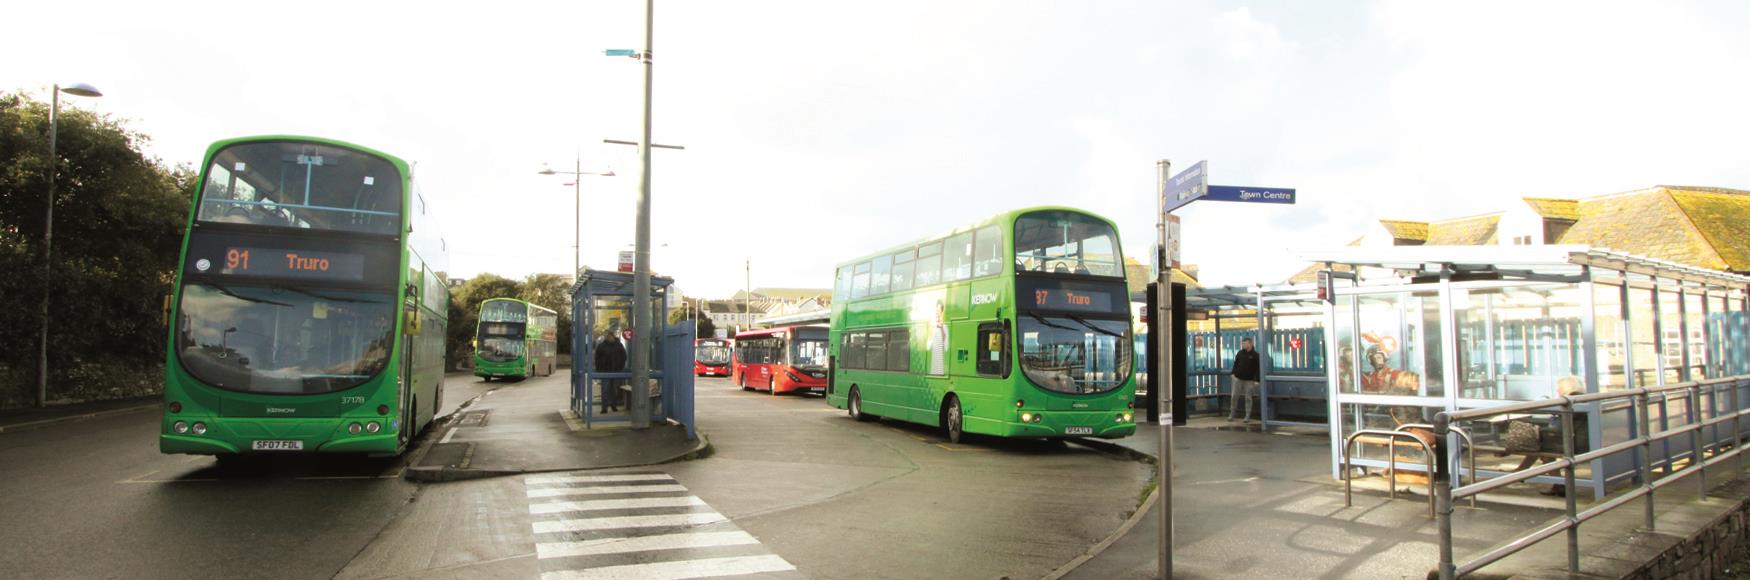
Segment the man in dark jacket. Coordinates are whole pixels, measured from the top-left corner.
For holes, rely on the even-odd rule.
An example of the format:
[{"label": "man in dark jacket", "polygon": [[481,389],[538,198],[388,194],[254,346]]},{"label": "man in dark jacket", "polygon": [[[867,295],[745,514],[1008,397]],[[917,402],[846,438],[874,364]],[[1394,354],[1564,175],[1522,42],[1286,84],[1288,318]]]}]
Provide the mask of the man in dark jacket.
[{"label": "man in dark jacket", "polygon": [[[614,334],[610,332],[596,345],[594,355],[594,368],[596,372],[624,372],[627,356],[626,351]],[[615,411],[620,404],[619,379],[603,379],[601,393],[602,413]]]},{"label": "man in dark jacket", "polygon": [[1245,422],[1250,422],[1252,414],[1252,400],[1257,395],[1259,375],[1259,357],[1253,346],[1252,338],[1244,338],[1241,344],[1241,349],[1237,352],[1232,365],[1232,373],[1229,422],[1233,421],[1237,412],[1241,406],[1241,397],[1244,397]]}]

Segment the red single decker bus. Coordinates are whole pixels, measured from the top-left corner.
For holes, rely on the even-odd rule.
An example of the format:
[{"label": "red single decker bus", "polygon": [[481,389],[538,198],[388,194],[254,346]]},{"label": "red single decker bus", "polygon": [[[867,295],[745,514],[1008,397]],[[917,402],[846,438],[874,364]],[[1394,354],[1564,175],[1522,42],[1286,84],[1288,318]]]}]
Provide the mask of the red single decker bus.
[{"label": "red single decker bus", "polygon": [[701,338],[695,340],[695,376],[730,376],[731,340],[723,338]]},{"label": "red single decker bus", "polygon": [[736,335],[731,378],[745,390],[764,389],[775,395],[786,392],[808,389],[824,392],[827,382],[828,328],[824,326],[794,326],[752,330]]}]

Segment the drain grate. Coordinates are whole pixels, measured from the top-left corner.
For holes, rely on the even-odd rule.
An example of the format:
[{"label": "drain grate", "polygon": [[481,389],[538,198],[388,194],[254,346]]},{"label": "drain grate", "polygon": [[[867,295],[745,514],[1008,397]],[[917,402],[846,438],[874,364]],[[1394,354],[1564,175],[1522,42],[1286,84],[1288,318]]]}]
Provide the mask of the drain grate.
[{"label": "drain grate", "polygon": [[490,411],[486,411],[466,412],[457,424],[458,427],[482,427],[487,424]]}]

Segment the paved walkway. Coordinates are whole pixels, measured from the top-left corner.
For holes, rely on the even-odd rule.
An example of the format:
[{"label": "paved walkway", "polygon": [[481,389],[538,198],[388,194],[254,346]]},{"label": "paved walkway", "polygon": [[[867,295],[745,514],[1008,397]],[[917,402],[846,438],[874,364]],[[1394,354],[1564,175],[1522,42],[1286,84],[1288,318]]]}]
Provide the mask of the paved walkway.
[{"label": "paved walkway", "polygon": [[[1175,429],[1175,576],[1182,578],[1423,578],[1438,560],[1438,533],[1423,492],[1388,500],[1380,477],[1356,486],[1354,507],[1345,507],[1342,483],[1331,479],[1329,440],[1323,430],[1297,435],[1244,430],[1216,419],[1195,419],[1191,427]],[[1463,508],[1454,513],[1455,549],[1466,554],[1481,551],[1508,535],[1520,533],[1556,515],[1554,500],[1526,492],[1506,495],[1503,499],[1529,505],[1483,503],[1479,509]],[[1065,575],[1074,579],[1156,578],[1159,502],[1136,526],[1102,553]],[[1137,435],[1115,443],[1153,455],[1158,447],[1158,428],[1144,424]]]},{"label": "paved walkway", "polygon": [[[646,430],[632,430],[622,423],[617,426],[586,428],[567,412],[569,401],[568,372],[515,383],[490,383],[495,386],[462,406],[431,436],[438,439],[407,471],[408,478],[418,481],[445,481],[512,474],[652,465],[669,461],[703,450],[704,440],[687,440],[684,429],[677,425],[657,424]],[[470,383],[461,386],[476,388],[486,385]]]}]

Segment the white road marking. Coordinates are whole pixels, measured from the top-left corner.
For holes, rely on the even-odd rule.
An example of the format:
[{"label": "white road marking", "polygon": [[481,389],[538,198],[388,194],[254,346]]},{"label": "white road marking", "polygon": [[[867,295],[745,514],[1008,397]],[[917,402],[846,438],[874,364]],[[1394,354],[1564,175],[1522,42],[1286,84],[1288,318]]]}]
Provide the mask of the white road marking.
[{"label": "white road marking", "polygon": [[529,489],[526,494],[530,498],[537,498],[558,497],[572,495],[587,495],[637,493],[680,492],[687,491],[685,487],[677,484],[671,485],[607,486],[568,488]]},{"label": "white road marking", "polygon": [[627,474],[605,475],[583,475],[555,474],[553,475],[533,475],[525,478],[525,483],[534,484],[613,482],[650,481],[673,481],[672,477],[665,474]]},{"label": "white road marking", "polygon": [[664,497],[597,500],[571,502],[553,502],[529,505],[530,515],[539,515],[583,511],[691,506],[706,505],[703,500],[692,496]]},{"label": "white road marking", "polygon": [[542,580],[570,580],[647,578],[678,579],[726,576],[796,570],[793,566],[776,555],[705,559],[616,566],[574,571],[547,572],[542,575]]},{"label": "white road marking", "polygon": [[623,538],[613,538],[576,542],[537,543],[537,554],[540,559],[659,550],[759,544],[758,540],[744,531],[728,532],[703,532]]},{"label": "white road marking", "polygon": [[695,513],[668,515],[573,519],[533,522],[534,533],[546,533],[612,529],[661,527],[699,525],[709,524],[727,521],[725,517],[715,512]]},{"label": "white road marking", "polygon": [[445,444],[450,443],[451,439],[456,433],[458,429],[457,427],[452,427],[440,441],[439,444]]},{"label": "white road marking", "polygon": [[1249,483],[1258,480],[1259,476],[1254,476],[1245,478],[1207,481],[1198,481],[1190,482],[1194,485],[1221,484],[1236,483]]}]

